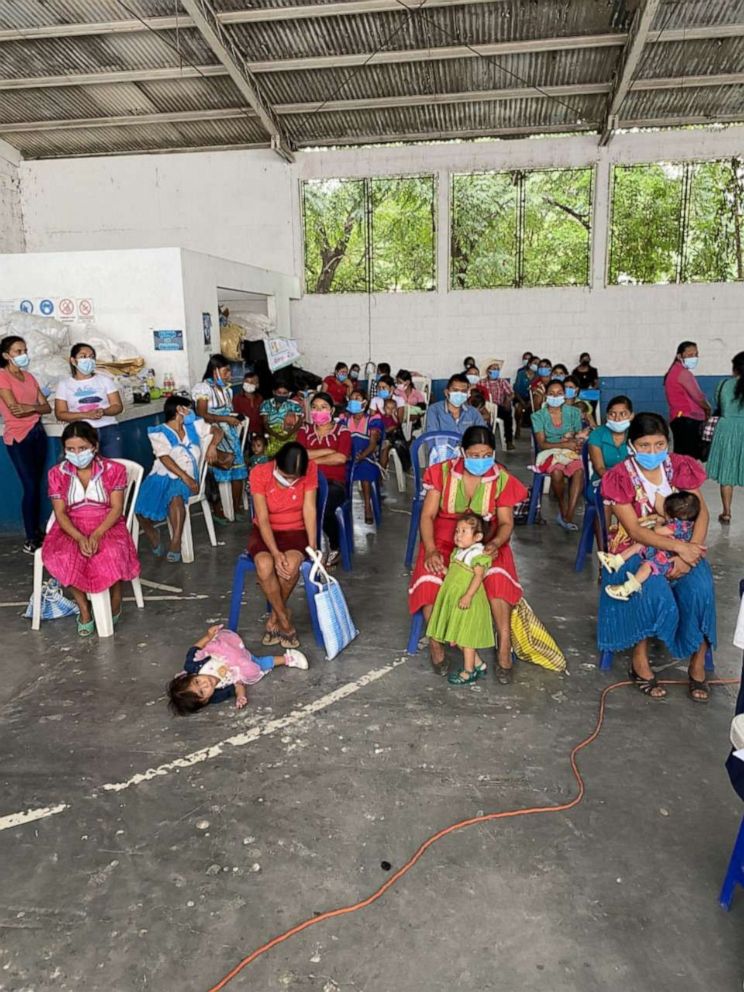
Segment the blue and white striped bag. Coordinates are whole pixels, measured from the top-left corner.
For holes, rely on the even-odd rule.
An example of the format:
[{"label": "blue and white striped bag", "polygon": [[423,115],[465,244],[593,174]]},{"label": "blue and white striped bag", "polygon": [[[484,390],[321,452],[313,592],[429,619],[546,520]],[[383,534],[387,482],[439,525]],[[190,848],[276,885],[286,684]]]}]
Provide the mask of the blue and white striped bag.
[{"label": "blue and white striped bag", "polygon": [[315,608],[326,652],[326,659],[331,660],[341,653],[350,642],[358,636],[359,632],[352,619],[340,585],[325,569],[319,552],[307,547],[306,551],[313,562],[309,579],[317,588],[314,597]]},{"label": "blue and white striped bag", "polygon": [[[52,578],[43,583],[41,590],[41,619],[48,620],[60,618],[78,614],[79,610],[76,604],[65,596],[57,580]],[[27,618],[32,618],[33,614],[33,595],[23,616]]]}]

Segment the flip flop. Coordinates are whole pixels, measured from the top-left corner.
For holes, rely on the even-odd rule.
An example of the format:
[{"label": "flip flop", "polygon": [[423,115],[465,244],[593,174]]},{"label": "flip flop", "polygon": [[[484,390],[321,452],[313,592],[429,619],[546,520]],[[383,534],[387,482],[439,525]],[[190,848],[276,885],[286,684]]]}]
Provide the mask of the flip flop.
[{"label": "flip flop", "polygon": [[181,552],[168,551],[166,557],[166,561],[173,563],[177,563],[181,561]]},{"label": "flip flop", "polygon": [[77,632],[80,637],[89,637],[93,635],[95,631],[95,622],[92,618],[88,623],[84,623],[77,619]]},{"label": "flip flop", "polygon": [[722,513],[718,516],[718,520],[721,524],[728,525],[731,523],[731,515]]},{"label": "flip flop", "polygon": [[286,634],[278,630],[279,642],[285,650],[297,649],[300,645],[300,641],[295,630],[287,634]]},{"label": "flip flop", "polygon": [[274,646],[280,643],[280,639],[278,631],[267,629],[262,638],[261,645],[268,646]]}]

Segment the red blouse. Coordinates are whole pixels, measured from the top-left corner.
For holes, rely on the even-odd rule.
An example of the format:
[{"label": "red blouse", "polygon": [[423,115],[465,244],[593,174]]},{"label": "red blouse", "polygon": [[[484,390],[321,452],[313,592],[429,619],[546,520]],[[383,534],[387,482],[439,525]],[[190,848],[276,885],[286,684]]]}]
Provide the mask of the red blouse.
[{"label": "red blouse", "polygon": [[440,505],[438,517],[457,518],[469,510],[480,515],[487,521],[491,521],[499,507],[513,507],[528,497],[528,491],[520,482],[497,463],[487,473],[480,477],[480,482],[469,503],[462,485],[464,470],[464,458],[458,458],[431,465],[424,471],[423,486],[425,491],[436,490],[440,495]]},{"label": "red blouse", "polygon": [[[331,431],[322,436],[318,434],[314,427],[302,427],[298,433],[296,440],[308,450],[315,450],[330,449],[345,455],[347,463],[351,456],[352,446],[352,437],[350,432],[344,427],[336,423]],[[336,482],[342,485],[346,484],[347,467],[345,463],[333,465],[325,465],[318,462],[317,467],[329,482]]]},{"label": "red blouse", "polygon": [[306,475],[298,480],[291,486],[284,486],[274,478],[275,460],[255,466],[250,473],[250,489],[253,494],[260,493],[266,499],[270,524],[273,531],[304,531],[303,507],[305,492],[314,491],[318,488],[317,469],[313,462],[309,463]]},{"label": "red blouse", "polygon": [[340,406],[345,405],[348,395],[347,382],[340,382],[336,376],[332,375],[325,378],[322,385],[323,391],[327,392],[332,398],[335,405]]}]

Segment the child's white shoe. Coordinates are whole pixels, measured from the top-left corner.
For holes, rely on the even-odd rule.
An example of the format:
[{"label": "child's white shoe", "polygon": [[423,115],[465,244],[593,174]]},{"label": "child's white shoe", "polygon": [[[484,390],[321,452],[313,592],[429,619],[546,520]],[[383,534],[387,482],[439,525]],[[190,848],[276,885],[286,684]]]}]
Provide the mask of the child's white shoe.
[{"label": "child's white shoe", "polygon": [[620,569],[624,563],[624,560],[621,555],[603,552],[598,552],[597,555],[601,565],[604,569],[610,573],[614,573]]},{"label": "child's white shoe", "polygon": [[309,669],[309,664],[305,655],[301,652],[295,649],[291,649],[286,651],[284,656],[285,660],[285,664],[287,667],[305,670]]},{"label": "child's white shoe", "polygon": [[623,584],[605,587],[605,593],[612,598],[621,601],[627,601],[632,595],[641,591],[642,587],[635,577],[631,573]]}]

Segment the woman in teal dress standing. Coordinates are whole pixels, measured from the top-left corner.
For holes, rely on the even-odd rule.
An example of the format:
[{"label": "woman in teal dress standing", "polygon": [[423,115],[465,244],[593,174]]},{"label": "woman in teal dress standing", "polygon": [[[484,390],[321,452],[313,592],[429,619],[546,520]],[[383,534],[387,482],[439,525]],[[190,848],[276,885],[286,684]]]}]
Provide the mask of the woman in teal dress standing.
[{"label": "woman in teal dress standing", "polygon": [[721,523],[728,525],[731,521],[731,510],[734,486],[744,486],[744,351],[736,354],[732,361],[732,375],[717,385],[715,406],[720,410],[720,415],[711,444],[707,465],[708,477],[718,482],[721,490],[722,511],[718,518]]}]

